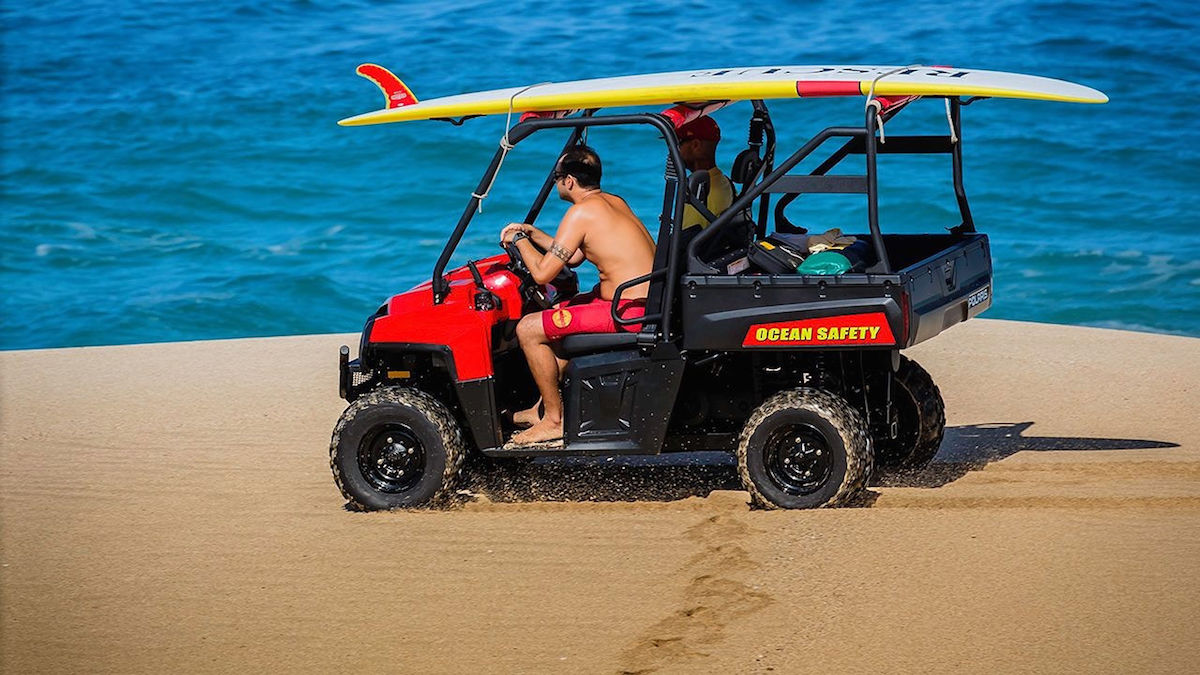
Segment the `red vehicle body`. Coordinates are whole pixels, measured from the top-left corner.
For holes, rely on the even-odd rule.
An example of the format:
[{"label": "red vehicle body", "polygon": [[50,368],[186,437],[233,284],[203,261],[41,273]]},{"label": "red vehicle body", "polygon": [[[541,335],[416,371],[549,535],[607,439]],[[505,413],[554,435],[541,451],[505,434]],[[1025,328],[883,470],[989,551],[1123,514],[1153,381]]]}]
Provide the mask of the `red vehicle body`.
[{"label": "red vehicle body", "polygon": [[507,268],[508,258],[504,253],[476,262],[484,284],[498,299],[491,309],[479,310],[476,305],[478,290],[467,266],[448,274],[449,292],[443,303],[433,304],[432,282],[427,282],[389,299],[386,313],[376,318],[371,324],[367,338],[370,343],[387,344],[426,345],[449,348],[454,364],[453,378],[458,381],[469,381],[493,376],[492,345],[492,329],[506,321],[515,321],[521,318],[522,301],[519,278]]}]

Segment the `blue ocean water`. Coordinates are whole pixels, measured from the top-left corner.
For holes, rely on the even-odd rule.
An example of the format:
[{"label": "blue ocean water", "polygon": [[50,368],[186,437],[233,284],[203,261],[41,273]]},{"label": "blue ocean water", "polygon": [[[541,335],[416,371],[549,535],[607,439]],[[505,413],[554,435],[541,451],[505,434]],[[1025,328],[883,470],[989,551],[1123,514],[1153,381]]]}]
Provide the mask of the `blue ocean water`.
[{"label": "blue ocean water", "polygon": [[[0,217],[0,349],[355,331],[381,300],[426,278],[503,131],[503,117],[480,118],[457,128],[438,121],[342,129],[335,120],[381,107],[381,95],[352,71],[365,60],[391,66],[422,98],[536,82],[733,65],[829,63],[940,64],[1038,74],[1075,81],[1106,91],[1113,101],[1103,107],[990,99],[964,109],[965,182],[978,226],[992,237],[996,298],[989,317],[1200,335],[1200,175],[1195,96],[1200,87],[1200,14],[1192,3],[1003,1],[942,3],[631,1],[568,4],[532,1],[432,3],[329,1],[184,3],[162,0],[62,0],[5,3],[0,11],[2,38],[2,213]],[[946,161],[886,158],[881,164],[881,221],[885,231],[934,231],[955,223]],[[518,146],[460,248],[461,258],[491,255],[499,226],[521,218],[562,138],[545,138]],[[645,221],[654,224],[661,195],[661,146],[645,133],[605,131],[589,138],[606,160],[606,187],[625,196]],[[771,105],[783,144],[796,144],[826,125],[861,123],[861,100],[783,101]],[[830,198],[802,213],[806,226],[862,228],[861,202]],[[945,128],[939,104],[923,101],[889,125],[888,133]],[[727,132],[718,157],[726,166],[742,146],[744,104],[716,113]],[[563,210],[556,203],[538,221],[549,226]]]}]

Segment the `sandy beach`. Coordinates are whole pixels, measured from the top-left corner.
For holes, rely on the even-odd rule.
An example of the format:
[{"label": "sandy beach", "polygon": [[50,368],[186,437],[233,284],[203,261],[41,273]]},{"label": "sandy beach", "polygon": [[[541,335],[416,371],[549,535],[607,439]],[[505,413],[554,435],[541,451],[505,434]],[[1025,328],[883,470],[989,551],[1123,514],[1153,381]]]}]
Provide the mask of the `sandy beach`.
[{"label": "sandy beach", "polygon": [[337,398],[336,347],[357,337],[334,335],[0,353],[0,670],[7,672],[752,672],[1188,672],[1200,661],[1200,339],[977,319],[906,353],[930,370],[947,403],[947,434],[935,463],[921,474],[873,486],[864,507],[798,512],[751,511],[732,464],[710,455],[672,462],[540,461],[470,481],[462,504],[450,510],[361,514],[347,511],[328,470],[328,436],[345,403]]}]

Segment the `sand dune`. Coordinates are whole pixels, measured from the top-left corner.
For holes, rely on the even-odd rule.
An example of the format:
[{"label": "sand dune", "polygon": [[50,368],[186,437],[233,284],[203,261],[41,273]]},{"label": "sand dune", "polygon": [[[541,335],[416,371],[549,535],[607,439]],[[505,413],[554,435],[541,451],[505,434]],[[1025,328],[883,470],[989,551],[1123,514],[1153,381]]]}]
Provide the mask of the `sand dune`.
[{"label": "sand dune", "polygon": [[947,402],[948,430],[940,455],[928,471],[874,485],[861,508],[796,512],[749,511],[731,463],[715,453],[671,461],[541,460],[471,479],[462,504],[452,510],[363,514],[347,512],[329,474],[326,444],[343,404],[336,396],[336,347],[354,336],[322,336],[0,353],[0,670],[7,672],[221,672],[252,669],[363,672],[897,672],[1188,672],[1200,659],[1200,339],[983,320],[971,322],[909,352],[933,374]]}]

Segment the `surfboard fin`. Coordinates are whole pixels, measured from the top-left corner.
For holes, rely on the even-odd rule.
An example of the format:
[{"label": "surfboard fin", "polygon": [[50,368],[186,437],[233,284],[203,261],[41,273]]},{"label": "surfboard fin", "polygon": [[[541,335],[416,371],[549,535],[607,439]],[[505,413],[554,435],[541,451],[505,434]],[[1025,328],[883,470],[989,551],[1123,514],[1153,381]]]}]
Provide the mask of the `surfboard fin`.
[{"label": "surfboard fin", "polygon": [[374,64],[366,63],[358,66],[356,70],[357,74],[371,81],[378,86],[385,96],[386,105],[388,109],[401,107],[416,104],[418,100],[409,88],[395,75],[384,67]]}]

